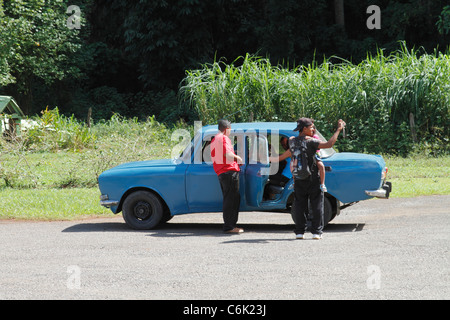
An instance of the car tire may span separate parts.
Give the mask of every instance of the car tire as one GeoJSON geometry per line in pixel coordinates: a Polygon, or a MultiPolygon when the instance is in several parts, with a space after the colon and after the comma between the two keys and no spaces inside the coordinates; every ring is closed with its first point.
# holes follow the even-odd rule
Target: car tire
{"type": "Polygon", "coordinates": [[[161,221],[163,216],[163,207],[160,199],[154,194],[148,191],[144,191],[136,191],[127,196],[123,204],[122,213],[124,219],[128,226],[136,230],[145,230],[152,229],[158,225],[161,221]]]}
{"type": "Polygon", "coordinates": [[[332,210],[332,206],[329,199],[326,197],[324,197],[324,227],[328,225],[328,224],[332,219],[333,214],[332,210]]]}
{"type": "MultiPolygon", "coordinates": [[[[326,197],[324,197],[324,227],[326,227],[328,223],[332,220],[333,214],[332,206],[329,199],[326,197]]],[[[308,212],[307,223],[309,229],[311,222],[311,217],[312,211],[310,207],[310,205],[308,202],[308,208],[309,214],[308,212]]],[[[292,203],[291,211],[291,215],[294,222],[295,223],[294,215],[292,214],[294,210],[294,203],[292,203]]]]}

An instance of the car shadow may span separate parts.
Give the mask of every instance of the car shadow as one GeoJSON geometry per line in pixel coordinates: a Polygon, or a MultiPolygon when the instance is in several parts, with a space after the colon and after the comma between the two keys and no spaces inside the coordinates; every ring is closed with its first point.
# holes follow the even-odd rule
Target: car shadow
{"type": "MultiPolygon", "coordinates": [[[[150,234],[147,236],[158,237],[175,237],[198,236],[231,237],[236,236],[235,234],[229,234],[222,232],[222,224],[218,223],[168,223],[154,230],[149,230],[150,234]]],[[[244,229],[246,234],[249,233],[292,233],[294,228],[294,224],[255,224],[243,223],[237,225],[244,229]]],[[[340,233],[357,232],[362,231],[365,225],[364,223],[343,223],[339,224],[329,224],[324,228],[324,232],[329,233],[340,233]]],[[[248,241],[254,242],[258,240],[245,240],[248,241]]]]}
{"type": "MultiPolygon", "coordinates": [[[[237,235],[222,232],[222,223],[183,223],[169,222],[151,230],[134,230],[130,228],[123,222],[92,222],[75,224],[61,231],[64,232],[84,233],[93,232],[135,232],[146,233],[152,237],[175,237],[198,236],[227,237],[232,237],[237,235]]],[[[294,224],[282,224],[244,223],[238,225],[245,230],[245,233],[280,233],[293,232],[294,224]]],[[[364,223],[331,223],[325,227],[324,232],[331,233],[357,232],[362,231],[365,225],[364,223]]]]}
{"type": "MultiPolygon", "coordinates": [[[[128,227],[125,223],[121,222],[90,222],[88,223],[81,223],[73,225],[61,231],[64,232],[73,233],[104,232],[139,232],[128,227]]],[[[143,231],[148,232],[148,229],[143,231]]]]}
{"type": "MultiPolygon", "coordinates": [[[[149,236],[154,237],[177,237],[196,236],[219,237],[224,237],[224,238],[236,236],[236,234],[230,234],[223,232],[223,223],[168,223],[154,230],[149,230],[149,236]]],[[[292,232],[293,225],[289,224],[261,224],[239,223],[238,226],[244,229],[246,233],[281,233],[292,232]]]]}
{"type": "Polygon", "coordinates": [[[365,226],[365,223],[330,223],[324,228],[324,232],[336,233],[345,232],[359,232],[363,230],[365,226]]]}

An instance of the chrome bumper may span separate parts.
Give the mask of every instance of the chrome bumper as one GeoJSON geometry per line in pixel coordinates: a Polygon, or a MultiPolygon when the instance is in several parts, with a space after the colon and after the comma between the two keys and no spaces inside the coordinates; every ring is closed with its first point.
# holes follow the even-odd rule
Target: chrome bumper
{"type": "Polygon", "coordinates": [[[116,206],[118,206],[119,202],[118,201],[110,200],[101,200],[100,203],[100,205],[108,208],[116,206]]]}
{"type": "Polygon", "coordinates": [[[103,194],[101,195],[100,196],[100,205],[108,208],[117,206],[119,205],[119,201],[115,200],[110,200],[108,195],[107,194],[103,194]]]}
{"type": "Polygon", "coordinates": [[[385,182],[381,188],[377,190],[366,190],[365,193],[369,196],[373,197],[389,199],[389,195],[392,190],[392,183],[390,182],[385,182]]]}

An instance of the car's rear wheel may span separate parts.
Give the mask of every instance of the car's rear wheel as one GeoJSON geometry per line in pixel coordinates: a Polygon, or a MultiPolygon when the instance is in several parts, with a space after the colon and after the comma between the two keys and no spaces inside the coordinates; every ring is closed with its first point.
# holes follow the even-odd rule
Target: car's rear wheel
{"type": "Polygon", "coordinates": [[[148,191],[139,190],[141,191],[136,191],[127,196],[123,204],[122,210],[122,214],[125,221],[131,228],[138,230],[145,230],[154,228],[161,222],[163,215],[163,206],[159,198],[154,194],[148,191]]]}
{"type": "Polygon", "coordinates": [[[333,219],[333,215],[332,206],[329,199],[326,197],[324,197],[324,227],[333,219]]]}
{"type": "MultiPolygon", "coordinates": [[[[333,211],[332,206],[329,199],[326,197],[324,197],[324,223],[324,227],[334,218],[333,215],[333,211]]],[[[308,227],[310,226],[312,214],[312,212],[309,202],[308,205],[308,211],[309,211],[307,219],[308,227]]],[[[292,204],[291,210],[291,214],[294,221],[295,223],[294,216],[292,215],[294,208],[294,201],[292,204]]]]}

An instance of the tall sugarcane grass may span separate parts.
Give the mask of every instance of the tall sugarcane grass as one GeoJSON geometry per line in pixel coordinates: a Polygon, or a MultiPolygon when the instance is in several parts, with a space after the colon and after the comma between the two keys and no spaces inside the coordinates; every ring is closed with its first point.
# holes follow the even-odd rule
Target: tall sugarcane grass
{"type": "Polygon", "coordinates": [[[432,154],[448,153],[450,88],[450,52],[427,54],[417,50],[408,50],[405,46],[399,51],[386,56],[381,49],[375,56],[368,55],[366,60],[357,65],[338,58],[326,59],[320,64],[315,62],[305,66],[299,66],[291,69],[271,64],[268,59],[247,55],[238,59],[230,64],[220,61],[203,65],[201,69],[187,71],[180,92],[182,99],[195,109],[204,123],[214,123],[221,118],[227,118],[234,122],[245,121],[293,121],[301,116],[315,118],[317,127],[327,136],[331,135],[338,118],[346,119],[348,139],[341,140],[338,146],[340,150],[376,153],[407,154],[418,147],[432,154]]]}

